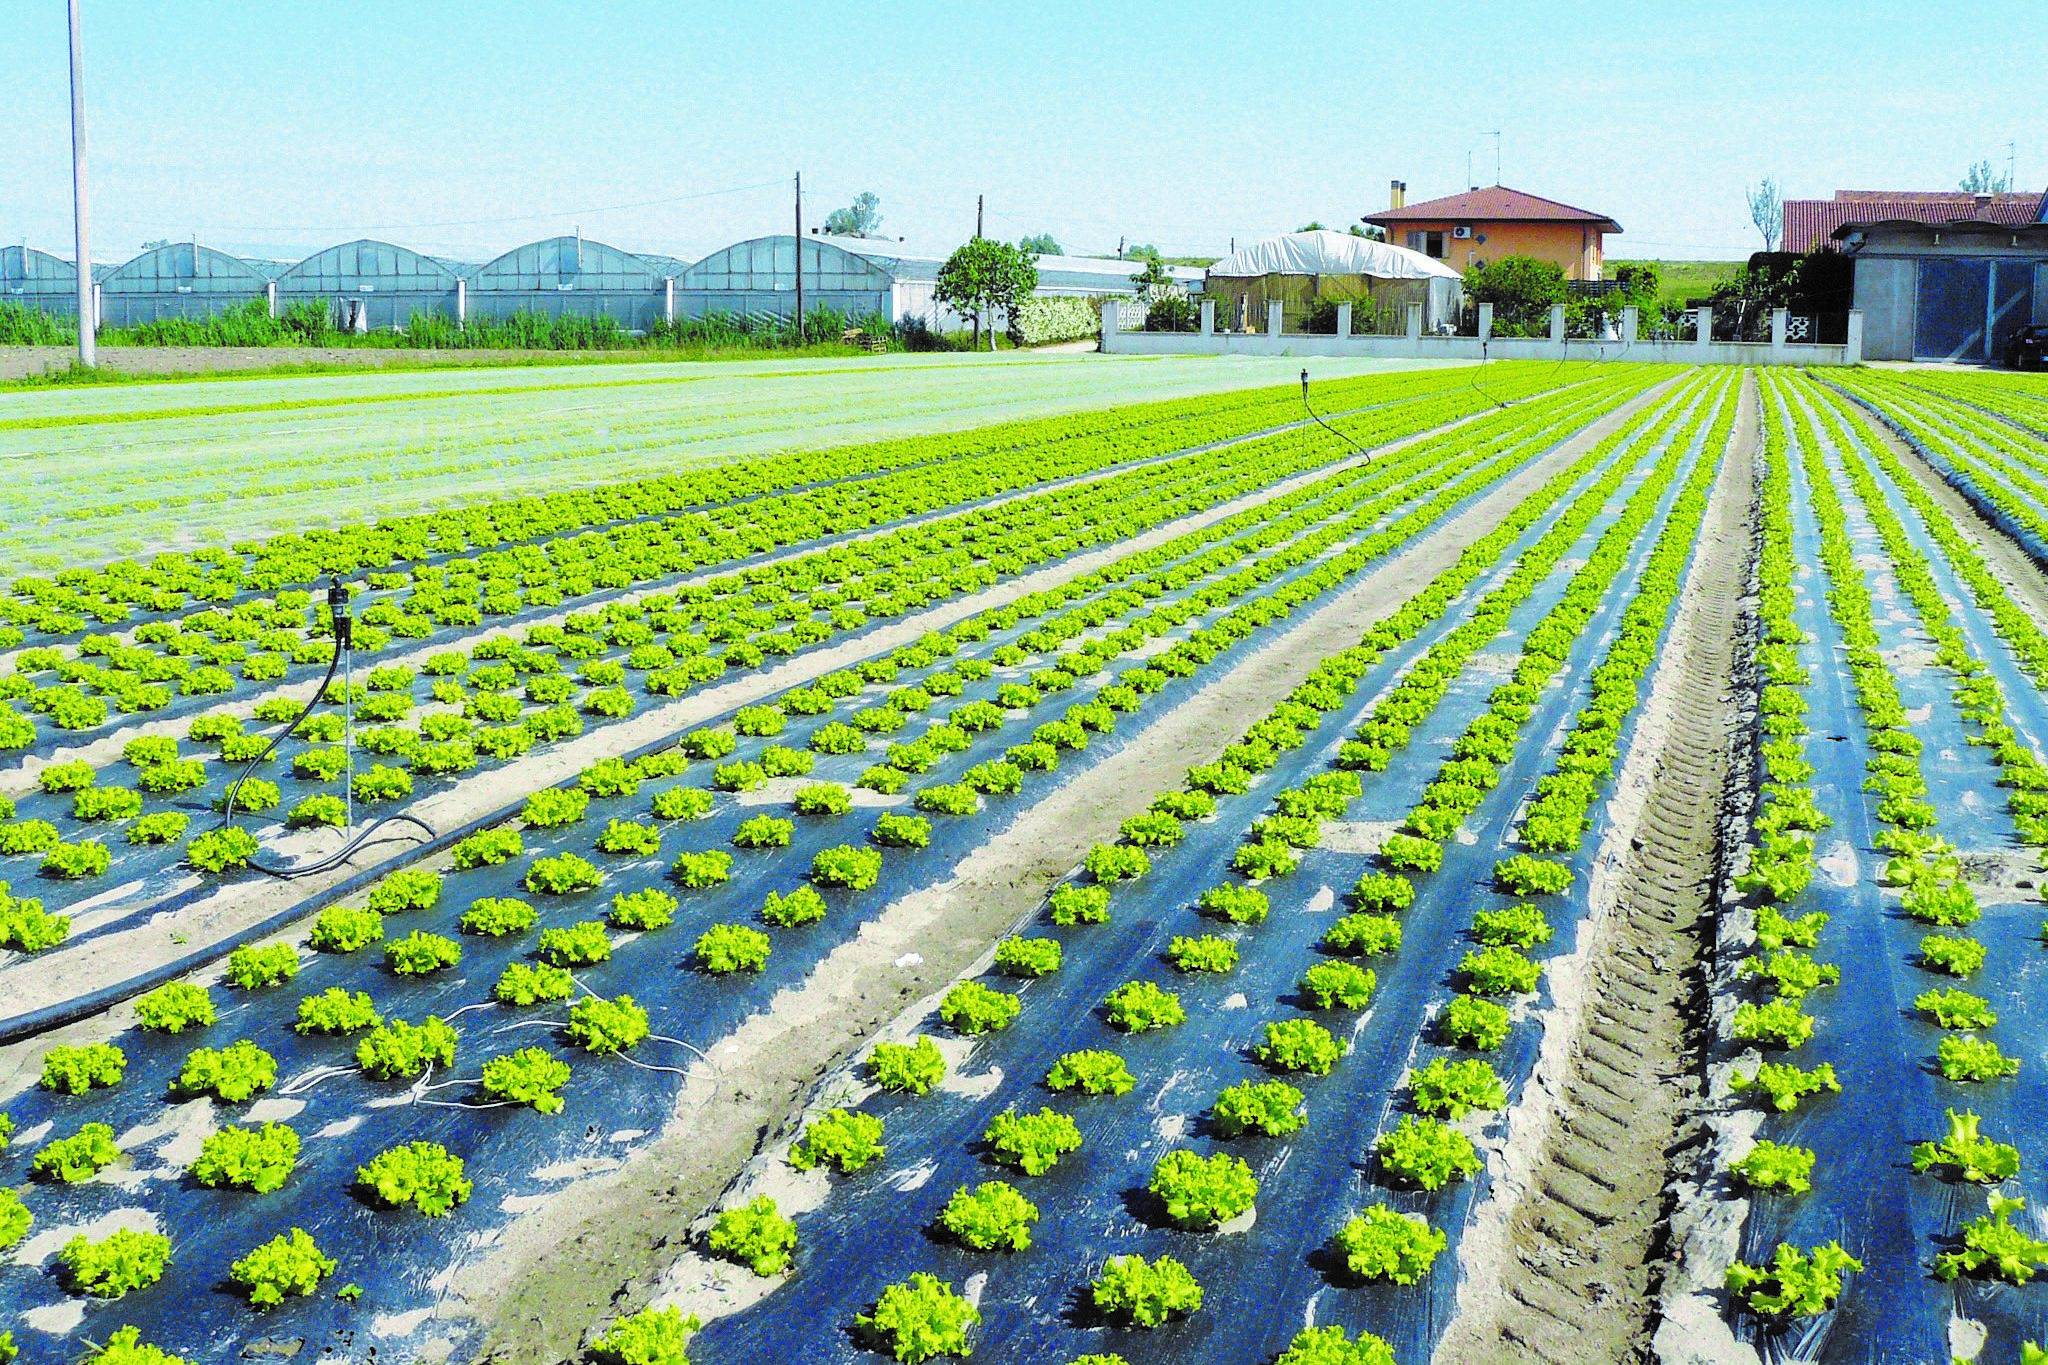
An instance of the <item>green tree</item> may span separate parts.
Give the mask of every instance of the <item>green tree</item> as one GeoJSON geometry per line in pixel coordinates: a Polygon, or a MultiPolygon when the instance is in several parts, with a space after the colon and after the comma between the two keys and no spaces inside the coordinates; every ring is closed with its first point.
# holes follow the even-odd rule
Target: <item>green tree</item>
{"type": "Polygon", "coordinates": [[[1318,220],[1313,220],[1295,230],[1299,232],[1323,231],[1328,230],[1326,226],[1318,220]]]}
{"type": "Polygon", "coordinates": [[[1491,263],[1477,264],[1468,269],[1463,280],[1466,295],[1472,302],[1494,304],[1496,335],[1526,334],[1540,322],[1547,328],[1550,305],[1567,301],[1568,291],[1563,269],[1556,263],[1519,255],[1505,257],[1491,263]]]}
{"type": "MultiPolygon", "coordinates": [[[[1036,290],[1038,276],[1032,252],[998,241],[977,236],[954,251],[939,271],[935,292],[937,300],[972,320],[974,345],[978,348],[983,313],[1000,311],[1006,315],[1014,341],[1020,305],[1036,290]]],[[[991,348],[995,339],[991,330],[991,348]]]]}
{"type": "Polygon", "coordinates": [[[2009,173],[1994,171],[1991,161],[1981,160],[1971,165],[1959,183],[1959,189],[1963,192],[1973,194],[1996,194],[2011,191],[2012,179],[2009,173]]]}
{"type": "Polygon", "coordinates": [[[828,215],[825,226],[828,234],[843,236],[867,237],[874,234],[882,222],[878,195],[864,190],[854,200],[850,207],[834,210],[828,215]]]}
{"type": "Polygon", "coordinates": [[[1018,244],[1019,249],[1040,256],[1061,256],[1065,253],[1060,243],[1048,232],[1022,238],[1018,244]]]}

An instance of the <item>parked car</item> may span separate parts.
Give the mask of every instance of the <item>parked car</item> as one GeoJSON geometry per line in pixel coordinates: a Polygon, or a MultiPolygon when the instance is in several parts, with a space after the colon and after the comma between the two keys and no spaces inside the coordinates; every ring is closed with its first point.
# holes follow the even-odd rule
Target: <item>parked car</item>
{"type": "Polygon", "coordinates": [[[2048,325],[2029,325],[2019,329],[2007,343],[2003,360],[2005,367],[2017,370],[2048,370],[2048,325]]]}

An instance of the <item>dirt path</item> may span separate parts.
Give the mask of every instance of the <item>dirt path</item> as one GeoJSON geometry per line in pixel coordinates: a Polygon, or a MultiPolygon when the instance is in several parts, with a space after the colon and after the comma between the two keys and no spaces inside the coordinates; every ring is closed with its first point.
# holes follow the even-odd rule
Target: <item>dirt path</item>
{"type": "Polygon", "coordinates": [[[1334,650],[1346,647],[1452,563],[1472,541],[1494,528],[1537,486],[1618,426],[1671,392],[1662,384],[1536,461],[1148,726],[1116,754],[1047,795],[963,861],[948,880],[894,901],[769,1008],[706,1049],[713,1065],[696,1069],[662,1135],[615,1171],[575,1183],[508,1227],[496,1245],[455,1271],[442,1312],[481,1319],[488,1330],[480,1358],[503,1362],[556,1362],[571,1355],[581,1334],[600,1319],[648,1297],[663,1268],[684,1252],[684,1231],[801,1112],[806,1095],[876,1032],[983,961],[997,940],[1037,908],[1051,883],[1070,872],[1094,843],[1115,838],[1119,822],[1159,790],[1178,785],[1187,766],[1212,759],[1334,650]]]}
{"type": "Polygon", "coordinates": [[[1611,825],[1592,874],[1588,919],[1575,952],[1552,960],[1547,974],[1552,995],[1537,1071],[1509,1119],[1506,1157],[1464,1243],[1469,1276],[1460,1289],[1458,1312],[1433,1358],[1450,1365],[1497,1358],[1573,1365],[1635,1365],[1646,1360],[1659,1292],[1673,1161],[1693,1121],[1698,1095],[1704,940],[1710,935],[1722,812],[1740,712],[1736,659],[1754,539],[1757,396],[1746,379],[1738,422],[1705,515],[1701,538],[1641,721],[1610,802],[1611,825]]]}

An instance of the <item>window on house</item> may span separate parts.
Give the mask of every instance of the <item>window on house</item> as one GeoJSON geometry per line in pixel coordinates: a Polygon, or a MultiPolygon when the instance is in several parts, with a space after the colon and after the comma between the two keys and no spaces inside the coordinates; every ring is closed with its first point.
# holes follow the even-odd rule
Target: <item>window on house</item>
{"type": "Polygon", "coordinates": [[[1440,230],[1411,230],[1406,233],[1406,245],[1409,249],[1419,251],[1432,258],[1443,259],[1445,255],[1445,233],[1440,230]]]}

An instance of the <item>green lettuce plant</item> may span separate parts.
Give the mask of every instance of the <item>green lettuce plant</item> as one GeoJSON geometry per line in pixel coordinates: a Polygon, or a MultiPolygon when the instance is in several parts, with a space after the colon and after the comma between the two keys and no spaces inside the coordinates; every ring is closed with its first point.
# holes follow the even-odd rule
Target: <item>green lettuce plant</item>
{"type": "Polygon", "coordinates": [[[1810,1255],[1787,1243],[1778,1243],[1772,1263],[1758,1266],[1739,1262],[1729,1268],[1724,1282],[1728,1291],[1753,1312],[1766,1317],[1783,1318],[1817,1315],[1832,1306],[1842,1290],[1841,1272],[1863,1270],[1862,1263],[1843,1250],[1838,1243],[1832,1242],[1812,1248],[1810,1255]]]}
{"type": "Polygon", "coordinates": [[[76,1291],[100,1298],[115,1299],[158,1282],[170,1258],[171,1244],[168,1238],[158,1233],[122,1228],[95,1242],[83,1234],[74,1236],[60,1250],[59,1259],[76,1291]]]}
{"type": "Polygon", "coordinates": [[[1199,1310],[1204,1296],[1200,1285],[1182,1263],[1167,1255],[1149,1263],[1141,1254],[1110,1257],[1090,1287],[1090,1300],[1097,1311],[1110,1319],[1136,1327],[1157,1328],[1173,1316],[1184,1316],[1199,1310]]]}
{"type": "Polygon", "coordinates": [[[186,982],[170,982],[136,999],[134,1004],[138,1025],[147,1030],[177,1034],[188,1028],[208,1026],[216,1022],[216,1011],[207,988],[186,982]]]}
{"type": "Polygon", "coordinates": [[[1447,1235],[1418,1216],[1405,1215],[1385,1205],[1371,1205],[1345,1223],[1333,1241],[1351,1273],[1364,1280],[1384,1280],[1403,1285],[1414,1285],[1427,1275],[1436,1257],[1447,1248],[1447,1235]]]}
{"type": "Polygon", "coordinates": [[[218,1130],[205,1139],[190,1171],[197,1183],[212,1188],[231,1188],[266,1194],[282,1187],[295,1167],[301,1139],[288,1125],[268,1121],[261,1128],[231,1127],[218,1130]]]}
{"type": "Polygon", "coordinates": [[[971,1191],[965,1185],[958,1188],[938,1217],[938,1224],[960,1245],[979,1251],[1000,1250],[1023,1251],[1031,1245],[1030,1228],[1040,1217],[1037,1207],[1013,1186],[1004,1181],[988,1181],[971,1191]]]}
{"type": "Polygon", "coordinates": [[[410,1205],[428,1217],[444,1216],[469,1199],[474,1185],[464,1177],[464,1163],[438,1143],[418,1141],[386,1149],[357,1170],[356,1182],[386,1206],[399,1209],[410,1205]]]}
{"type": "Polygon", "coordinates": [[[630,995],[622,994],[609,1000],[593,996],[580,1000],[572,1007],[566,1032],[571,1041],[593,1055],[611,1055],[625,1052],[648,1038],[651,1032],[648,1014],[630,995]]]}
{"type": "Polygon", "coordinates": [[[765,1194],[748,1203],[726,1209],[719,1214],[707,1236],[707,1244],[711,1251],[733,1262],[748,1266],[757,1276],[768,1277],[784,1273],[790,1266],[792,1252],[798,1244],[798,1234],[794,1223],[781,1215],[774,1200],[765,1194]]]}
{"type": "Polygon", "coordinates": [[[1176,1149],[1158,1160],[1147,1189],[1162,1202],[1170,1221],[1183,1228],[1206,1229],[1236,1217],[1251,1207],[1259,1186],[1247,1163],[1232,1155],[1220,1152],[1205,1158],[1187,1149],[1176,1149]]]}
{"type": "Polygon", "coordinates": [[[230,1267],[229,1279],[247,1291],[252,1308],[261,1309],[280,1305],[287,1296],[308,1296],[317,1291],[321,1279],[338,1269],[338,1261],[323,1254],[307,1231],[296,1227],[249,1252],[230,1267]]]}
{"type": "Polygon", "coordinates": [[[1013,1109],[1006,1109],[992,1120],[982,1137],[995,1160],[1017,1167],[1030,1175],[1041,1175],[1052,1168],[1065,1153],[1079,1149],[1083,1139],[1071,1117],[1044,1107],[1035,1113],[1019,1114],[1013,1109]]]}
{"type": "Polygon", "coordinates": [[[871,1312],[855,1317],[855,1332],[874,1347],[899,1362],[915,1363],[941,1356],[966,1356],[970,1350],[966,1341],[967,1330],[982,1321],[978,1309],[934,1275],[918,1271],[904,1281],[886,1287],[871,1312]]]}
{"type": "Polygon", "coordinates": [[[1452,1181],[1478,1173],[1482,1163],[1470,1139],[1463,1133],[1436,1120],[1412,1115],[1405,1117],[1397,1128],[1381,1135],[1374,1150],[1384,1168],[1396,1181],[1433,1191],[1452,1181]]]}
{"type": "Polygon", "coordinates": [[[544,1114],[559,1114],[566,1104],[557,1091],[571,1079],[570,1066],[540,1047],[526,1047],[485,1061],[481,1075],[481,1089],[489,1099],[527,1105],[544,1114]]]}
{"type": "Polygon", "coordinates": [[[1056,1091],[1080,1091],[1087,1094],[1120,1096],[1134,1088],[1136,1083],[1123,1058],[1113,1052],[1098,1050],[1075,1050],[1062,1055],[1048,1071],[1045,1080],[1046,1086],[1056,1091]]]}
{"type": "Polygon", "coordinates": [[[932,1038],[920,1037],[911,1043],[878,1042],[870,1053],[866,1064],[869,1077],[886,1090],[919,1095],[927,1094],[943,1080],[947,1069],[944,1057],[932,1038]]]}
{"type": "Polygon", "coordinates": [[[78,1183],[88,1180],[102,1169],[118,1160],[121,1154],[111,1127],[100,1123],[87,1123],[70,1137],[52,1140],[37,1152],[31,1164],[31,1174],[38,1180],[60,1183],[78,1183]]]}
{"type": "Polygon", "coordinates": [[[844,1175],[856,1173],[883,1155],[886,1149],[880,1142],[885,1125],[880,1117],[836,1107],[813,1119],[790,1149],[789,1161],[797,1170],[808,1170],[820,1165],[829,1165],[844,1175]]]}

